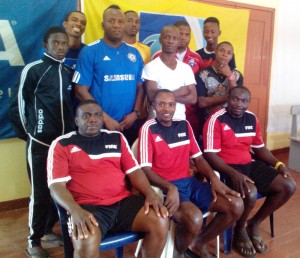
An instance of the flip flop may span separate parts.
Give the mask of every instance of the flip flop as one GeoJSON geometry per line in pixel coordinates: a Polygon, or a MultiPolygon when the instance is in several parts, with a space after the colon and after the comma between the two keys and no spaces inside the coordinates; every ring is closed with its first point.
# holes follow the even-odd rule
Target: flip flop
{"type": "Polygon", "coordinates": [[[249,235],[249,239],[250,238],[253,245],[256,251],[256,252],[260,253],[264,253],[268,248],[266,244],[263,241],[261,236],[259,234],[258,236],[254,235],[249,235]]]}
{"type": "Polygon", "coordinates": [[[37,249],[36,251],[30,252],[29,252],[27,248],[25,251],[25,253],[27,257],[32,258],[51,258],[51,257],[45,249],[41,248],[37,249]]]}
{"type": "MultiPolygon", "coordinates": [[[[190,249],[188,248],[184,253],[184,255],[188,258],[201,258],[201,256],[200,256],[194,252],[190,249]]],[[[207,256],[206,257],[212,258],[217,257],[209,252],[207,252],[207,256]]]]}
{"type": "Polygon", "coordinates": [[[188,248],[184,253],[184,255],[188,258],[201,258],[201,257],[190,249],[188,248]]]}
{"type": "Polygon", "coordinates": [[[255,248],[250,240],[246,242],[233,240],[233,246],[234,248],[241,256],[249,258],[256,258],[256,254],[252,254],[248,252],[251,252],[251,247],[255,248]]]}

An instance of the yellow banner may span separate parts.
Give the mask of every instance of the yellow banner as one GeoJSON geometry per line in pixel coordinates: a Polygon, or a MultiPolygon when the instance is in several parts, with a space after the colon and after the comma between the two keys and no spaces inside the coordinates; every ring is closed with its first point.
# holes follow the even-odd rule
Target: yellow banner
{"type": "Polygon", "coordinates": [[[218,18],[220,23],[221,34],[219,38],[219,42],[228,41],[233,44],[237,69],[243,73],[244,69],[249,15],[249,10],[241,9],[228,8],[199,3],[194,1],[182,0],[161,0],[157,1],[143,0],[82,0],[81,5],[82,10],[86,15],[88,21],[84,37],[85,43],[90,43],[102,37],[103,33],[101,25],[103,12],[107,7],[113,4],[118,4],[123,11],[132,10],[138,12],[141,18],[141,30],[139,36],[139,40],[150,46],[152,54],[158,46],[158,38],[161,28],[166,25],[173,24],[175,20],[184,19],[188,21],[192,30],[192,38],[190,44],[190,48],[195,51],[206,45],[202,32],[203,28],[203,21],[208,17],[212,16],[218,18]]]}

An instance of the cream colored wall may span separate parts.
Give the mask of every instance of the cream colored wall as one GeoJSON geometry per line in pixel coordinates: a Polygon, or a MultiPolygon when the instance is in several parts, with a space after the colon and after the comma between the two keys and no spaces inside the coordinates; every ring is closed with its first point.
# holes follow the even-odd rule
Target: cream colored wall
{"type": "MultiPolygon", "coordinates": [[[[22,198],[30,196],[30,186],[27,174],[25,158],[25,142],[15,138],[12,139],[0,140],[0,179],[0,202],[22,198]]],[[[289,142],[288,138],[289,134],[288,132],[269,132],[267,135],[267,142],[268,146],[271,150],[283,148],[289,146],[289,142]]],[[[241,0],[237,1],[230,1],[235,2],[257,5],[265,7],[274,8],[277,13],[278,0],[241,0]]],[[[277,16],[275,12],[274,39],[276,39],[277,27],[277,16]]],[[[274,40],[273,50],[276,48],[276,40],[274,40]]],[[[271,76],[271,91],[272,89],[273,76],[271,76]]],[[[273,60],[275,60],[274,56],[276,51],[273,52],[273,60]]],[[[273,66],[272,68],[272,75],[273,73],[273,66]]]]}
{"type": "Polygon", "coordinates": [[[254,5],[271,8],[275,9],[275,15],[273,41],[273,50],[272,61],[271,74],[270,87],[269,110],[269,115],[267,137],[267,147],[271,150],[281,149],[282,148],[289,147],[290,142],[288,137],[290,136],[290,125],[289,108],[294,102],[293,100],[289,101],[287,105],[283,106],[275,105],[278,106],[277,110],[278,111],[273,111],[274,107],[272,104],[274,101],[274,92],[278,93],[277,87],[278,81],[275,77],[275,72],[281,64],[281,62],[278,62],[278,52],[276,51],[278,43],[278,39],[283,40],[285,39],[278,37],[279,26],[278,25],[278,20],[279,12],[278,14],[279,6],[279,0],[239,0],[237,1],[230,1],[232,2],[236,2],[254,5]],[[283,121],[283,119],[288,120],[285,123],[286,128],[279,130],[273,130],[271,129],[279,126],[275,123],[282,123],[279,121],[283,121]],[[274,119],[273,114],[275,112],[278,119],[274,119]],[[282,117],[281,119],[278,117],[282,117]]]}
{"type": "Polygon", "coordinates": [[[30,193],[30,187],[29,180],[27,175],[26,164],[25,151],[26,143],[23,141],[16,138],[11,138],[13,139],[0,140],[0,197],[0,202],[29,197],[30,193]]]}

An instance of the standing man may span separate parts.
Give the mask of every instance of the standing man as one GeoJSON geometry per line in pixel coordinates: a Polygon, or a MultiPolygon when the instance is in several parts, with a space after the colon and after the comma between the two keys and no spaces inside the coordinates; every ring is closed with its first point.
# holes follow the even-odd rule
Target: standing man
{"type": "Polygon", "coordinates": [[[265,245],[259,232],[259,225],[272,213],[278,209],[287,202],[294,193],[296,189],[296,184],[285,165],[275,157],[272,154],[264,145],[260,132],[259,122],[255,115],[247,110],[251,98],[250,91],[244,86],[232,88],[229,93],[228,100],[228,107],[218,111],[209,118],[205,124],[203,132],[204,146],[204,153],[205,157],[213,168],[225,175],[228,186],[240,193],[244,201],[244,211],[240,219],[238,220],[234,229],[234,248],[243,256],[252,257],[257,253],[262,253],[267,250],[267,246],[265,245]],[[255,204],[258,192],[267,197],[264,203],[252,218],[248,221],[248,216],[255,204]],[[255,160],[253,160],[250,150],[254,151],[255,160]]]}
{"type": "Polygon", "coordinates": [[[175,238],[175,244],[174,257],[181,257],[185,251],[188,257],[194,253],[187,247],[196,239],[200,257],[210,257],[204,245],[235,223],[242,213],[243,209],[242,201],[237,192],[231,190],[222,183],[205,160],[203,159],[202,154],[195,140],[192,129],[186,120],[173,120],[176,107],[176,100],[174,92],[164,89],[157,91],[154,97],[153,107],[156,112],[156,119],[148,120],[142,127],[140,131],[138,154],[140,165],[146,174],[151,184],[159,187],[164,191],[166,195],[164,203],[173,219],[177,222],[175,238]],[[211,184],[197,180],[196,176],[191,176],[189,170],[189,159],[193,159],[198,173],[205,177],[211,184]],[[202,215],[208,211],[217,212],[217,214],[206,228],[202,231],[202,215]]]}
{"type": "Polygon", "coordinates": [[[72,132],[56,139],[50,147],[48,159],[48,184],[54,200],[68,211],[74,249],[74,257],[89,257],[94,258],[99,257],[99,244],[108,231],[130,231],[145,232],[142,256],[150,258],[159,258],[165,245],[169,223],[167,211],[152,189],[145,175],[141,170],[131,151],[125,138],[121,133],[101,129],[103,124],[101,107],[93,100],[85,100],[78,105],[75,121],[78,127],[78,132],[72,132]],[[126,187],[125,176],[129,179],[132,185],[144,195],[133,196],[126,187]]]}
{"type": "MultiPolygon", "coordinates": [[[[196,84],[193,72],[190,66],[178,60],[175,55],[177,51],[180,36],[178,28],[173,25],[169,26],[166,26],[162,29],[161,34],[159,39],[162,47],[161,55],[153,60],[145,66],[142,75],[145,80],[145,87],[148,100],[148,104],[153,102],[155,93],[159,89],[169,89],[175,94],[177,102],[174,118],[179,119],[186,119],[185,110],[185,104],[195,104],[197,100],[195,85],[196,84]]],[[[153,110],[149,116],[150,118],[155,116],[153,110]]]]}
{"type": "MultiPolygon", "coordinates": [[[[208,17],[204,22],[203,36],[207,43],[205,47],[196,51],[201,57],[202,58],[204,67],[212,66],[214,64],[215,58],[215,51],[218,44],[218,39],[221,34],[220,25],[219,20],[215,17],[208,17]]],[[[231,69],[235,69],[236,67],[234,55],[232,59],[229,64],[229,65],[231,69]]]]}
{"type": "Polygon", "coordinates": [[[31,192],[29,208],[29,220],[30,234],[28,238],[28,247],[25,254],[29,257],[48,257],[47,252],[41,247],[41,240],[49,241],[58,243],[60,239],[53,233],[52,229],[57,220],[57,212],[50,195],[47,183],[46,161],[49,147],[52,141],[61,135],[72,131],[74,127],[71,93],[72,89],[71,81],[72,73],[71,69],[62,62],[68,50],[68,37],[64,29],[57,27],[51,27],[46,32],[44,36],[44,48],[47,50],[42,59],[26,65],[22,72],[21,76],[16,88],[18,91],[11,99],[10,115],[13,126],[17,129],[17,133],[27,140],[27,144],[26,148],[28,173],[31,184],[31,192]]]}
{"type": "Polygon", "coordinates": [[[184,20],[180,20],[176,22],[175,21],[174,26],[178,28],[180,35],[179,43],[177,49],[176,57],[181,61],[189,65],[192,69],[194,74],[196,74],[200,69],[204,68],[202,58],[195,52],[191,50],[190,51],[189,45],[191,38],[191,30],[190,26],[188,22],[184,20]]]}
{"type": "Polygon", "coordinates": [[[138,15],[135,11],[131,10],[124,12],[125,18],[125,32],[123,37],[123,41],[133,46],[138,49],[143,59],[144,64],[148,63],[150,60],[150,47],[143,43],[138,41],[136,37],[140,30],[140,19],[138,15]]]}
{"type": "Polygon", "coordinates": [[[86,19],[85,14],[80,11],[73,11],[69,13],[68,13],[64,20],[63,25],[67,34],[69,38],[69,50],[66,55],[65,58],[65,64],[74,69],[75,69],[79,53],[85,45],[86,44],[82,43],[81,38],[85,30],[87,22],[86,19]]]}
{"type": "Polygon", "coordinates": [[[144,94],[141,75],[143,67],[143,60],[138,50],[122,41],[125,27],[125,17],[118,5],[111,5],[103,12],[103,18],[102,27],[104,31],[104,37],[101,39],[83,48],[78,60],[73,80],[76,84],[75,89],[76,96],[79,100],[94,99],[103,107],[103,118],[105,129],[112,130],[122,131],[131,145],[139,133],[135,130],[131,130],[132,125],[139,118],[142,105],[144,98],[144,94]]]}
{"type": "MultiPolygon", "coordinates": [[[[204,67],[202,59],[199,54],[195,52],[190,50],[188,46],[190,42],[191,38],[191,29],[189,23],[184,20],[181,20],[174,23],[174,24],[178,29],[180,33],[180,39],[179,44],[177,50],[176,57],[181,61],[187,64],[192,68],[194,75],[195,75],[204,67]]],[[[199,109],[197,104],[192,105],[186,104],[186,120],[188,120],[192,128],[197,141],[198,141],[200,133],[199,109]]]]}
{"type": "MultiPolygon", "coordinates": [[[[124,13],[125,15],[125,29],[123,39],[123,41],[138,49],[143,59],[144,64],[150,62],[150,47],[145,44],[141,42],[137,41],[137,34],[139,33],[140,29],[140,19],[138,15],[135,11],[129,10],[124,13]]],[[[146,120],[148,115],[147,108],[147,101],[145,98],[145,91],[144,94],[144,100],[142,105],[139,119],[134,123],[133,128],[136,128],[137,133],[141,126],[146,120]]]]}

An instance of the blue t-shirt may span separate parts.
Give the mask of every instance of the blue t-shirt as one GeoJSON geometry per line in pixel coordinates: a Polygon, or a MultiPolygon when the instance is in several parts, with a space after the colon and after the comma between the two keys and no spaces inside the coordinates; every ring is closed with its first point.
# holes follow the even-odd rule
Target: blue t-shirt
{"type": "Polygon", "coordinates": [[[135,48],[123,42],[118,48],[107,45],[103,40],[99,40],[83,48],[78,59],[75,74],[74,72],[73,82],[86,86],[90,86],[89,92],[102,107],[107,114],[118,121],[121,121],[124,116],[125,115],[132,112],[136,97],[137,83],[142,83],[142,77],[143,61],[139,51],[135,48]]]}
{"type": "Polygon", "coordinates": [[[81,43],[80,47],[75,49],[69,48],[69,49],[65,57],[64,63],[70,67],[75,70],[78,57],[81,51],[85,45],[84,43],[81,43]]]}

